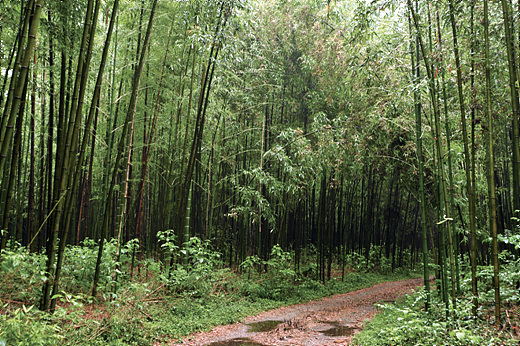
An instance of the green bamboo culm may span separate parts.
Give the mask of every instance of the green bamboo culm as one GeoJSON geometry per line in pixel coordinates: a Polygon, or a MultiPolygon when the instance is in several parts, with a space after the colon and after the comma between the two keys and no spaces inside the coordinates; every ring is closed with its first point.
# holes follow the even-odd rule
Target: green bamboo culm
{"type": "Polygon", "coordinates": [[[188,253],[187,249],[188,243],[190,239],[190,217],[191,211],[192,191],[192,187],[193,183],[191,183],[188,192],[188,197],[186,209],[186,214],[184,222],[183,244],[184,246],[183,263],[184,265],[188,265],[189,254],[188,253]]]}
{"type": "Polygon", "coordinates": [[[98,253],[95,268],[92,290],[92,296],[96,297],[100,273],[101,262],[104,246],[104,242],[107,236],[112,203],[116,182],[117,174],[126,142],[129,125],[135,112],[137,102],[139,86],[146,57],[149,46],[150,38],[156,11],[157,0],[154,0],[151,11],[144,41],[140,54],[139,63],[134,73],[132,84],[132,90],[126,116],[117,150],[117,155],[112,170],[111,179],[108,191],[106,195],[103,218],[103,223],[99,243],[98,253]]]}
{"type": "Polygon", "coordinates": [[[500,301],[499,262],[498,257],[497,226],[496,194],[495,190],[493,140],[493,123],[491,115],[491,77],[489,59],[489,25],[488,0],[484,0],[484,21],[483,19],[485,42],[485,57],[484,62],[485,66],[486,88],[486,101],[485,112],[488,122],[488,180],[490,207],[490,232],[492,239],[493,282],[495,297],[495,325],[500,325],[500,312],[501,314],[500,301]]]}
{"type": "Polygon", "coordinates": [[[473,182],[471,176],[471,168],[474,169],[474,165],[471,165],[469,144],[466,123],[466,117],[463,87],[462,66],[461,66],[457,34],[457,30],[455,18],[455,10],[453,0],[449,0],[449,4],[450,20],[452,28],[453,47],[456,66],[457,84],[460,112],[461,126],[463,138],[465,171],[466,175],[466,186],[468,194],[468,202],[470,230],[470,257],[471,267],[472,289],[473,300],[472,303],[472,313],[476,316],[478,303],[477,294],[478,294],[476,273],[477,261],[476,255],[477,249],[475,205],[475,196],[473,182]]]}
{"type": "MultiPolygon", "coordinates": [[[[94,116],[100,95],[104,71],[112,34],[118,9],[119,0],[115,0],[113,6],[111,18],[103,50],[101,61],[89,111],[85,124],[85,128],[76,164],[71,161],[71,165],[76,165],[75,172],[80,172],[85,160],[86,147],[89,141],[94,116]]],[[[59,281],[64,258],[64,253],[68,232],[64,232],[60,239],[56,268],[55,281],[53,289],[53,296],[59,292],[59,281]]],[[[73,194],[70,193],[67,195],[65,225],[64,229],[70,229],[72,220],[73,194]]],[[[69,191],[77,191],[81,176],[78,174],[70,174],[66,183],[69,191]]],[[[89,43],[89,53],[91,53],[96,29],[96,20],[99,10],[99,6],[97,3],[94,13],[94,18],[91,31],[89,43]]],[[[75,139],[72,144],[73,152],[78,146],[78,135],[73,133],[73,139],[75,139]]],[[[53,312],[57,300],[52,299],[50,308],[53,312]]],[[[81,107],[79,107],[77,117],[81,116],[81,107]]],[[[81,98],[84,99],[84,91],[81,98]]],[[[90,62],[90,55],[87,61],[90,62]]]]}
{"type": "MultiPolygon", "coordinates": [[[[435,139],[436,149],[439,158],[440,193],[441,206],[443,206],[444,215],[441,220],[437,221],[441,229],[446,230],[442,239],[442,248],[448,252],[450,280],[451,286],[451,298],[454,309],[456,306],[456,291],[455,268],[455,264],[452,225],[452,210],[450,202],[448,198],[448,193],[447,180],[445,172],[445,159],[446,155],[443,150],[444,145],[441,145],[442,136],[440,114],[440,109],[439,112],[435,114],[435,139]],[[446,240],[448,240],[448,247],[446,247],[446,240]]],[[[439,12],[437,9],[436,13],[436,17],[438,32],[438,38],[439,46],[442,47],[442,41],[441,28],[439,16],[439,12]]],[[[446,281],[446,292],[447,290],[447,279],[446,281]]],[[[439,67],[444,71],[443,66],[439,67]]],[[[440,63],[444,62],[441,58],[440,63]]],[[[448,303],[447,298],[445,303],[448,303]]]]}
{"type": "Polygon", "coordinates": [[[51,309],[51,293],[53,288],[59,280],[60,271],[56,265],[57,258],[57,243],[59,238],[61,243],[65,243],[68,234],[63,227],[60,229],[61,221],[64,211],[68,189],[68,179],[75,161],[75,149],[73,145],[77,136],[77,127],[74,125],[79,125],[81,117],[81,107],[84,96],[87,76],[84,72],[88,71],[88,67],[85,69],[85,64],[88,66],[91,56],[88,52],[87,44],[89,36],[94,34],[91,29],[92,27],[94,11],[94,2],[90,0],[87,5],[81,44],[80,54],[78,60],[73,92],[72,103],[70,110],[68,125],[64,129],[63,141],[65,141],[64,145],[58,145],[57,149],[59,152],[58,157],[62,158],[56,164],[56,175],[53,199],[56,206],[55,214],[49,227],[50,233],[47,243],[47,251],[48,255],[46,266],[48,275],[42,289],[41,310],[47,310],[51,309]],[[78,103],[80,108],[78,113],[78,103]]]}
{"type": "MultiPolygon", "coordinates": [[[[9,93],[5,107],[4,115],[2,121],[2,126],[0,129],[0,174],[3,174],[6,160],[8,152],[14,132],[15,124],[21,105],[25,100],[21,97],[26,83],[36,43],[36,38],[39,26],[42,9],[42,0],[38,0],[34,5],[32,18],[28,13],[25,18],[24,27],[30,22],[27,42],[25,50],[21,49],[17,52],[24,58],[16,61],[21,61],[19,73],[14,83],[14,87],[9,93]],[[12,98],[12,103],[8,101],[12,98]]],[[[13,74],[13,79],[16,77],[13,74]]]]}
{"type": "MultiPolygon", "coordinates": [[[[25,102],[24,93],[24,89],[27,83],[28,75],[36,44],[36,38],[39,26],[42,9],[42,0],[35,2],[31,1],[28,4],[22,30],[15,66],[13,70],[13,76],[10,83],[10,87],[0,125],[0,177],[6,177],[7,171],[12,167],[6,167],[6,163],[18,117],[23,117],[23,112],[19,112],[25,102]],[[23,37],[28,26],[27,43],[24,50],[23,44],[24,42],[23,37]]],[[[0,245],[0,250],[6,248],[8,234],[7,231],[1,236],[0,245]]],[[[7,219],[8,208],[5,208],[5,200],[9,198],[7,194],[2,194],[2,202],[4,205],[3,219],[7,219]]],[[[6,225],[0,225],[1,228],[7,229],[6,225]]]]}
{"type": "MultiPolygon", "coordinates": [[[[419,65],[420,53],[417,29],[416,27],[415,54],[416,59],[414,59],[414,46],[412,41],[410,50],[412,65],[412,74],[416,88],[414,88],[414,108],[416,120],[416,141],[419,182],[419,188],[420,202],[422,241],[423,265],[423,273],[426,296],[425,307],[426,311],[430,312],[431,298],[431,292],[429,276],[429,258],[428,241],[426,219],[426,211],[424,185],[424,172],[423,163],[422,140],[422,123],[421,110],[420,95],[417,88],[420,77],[420,69],[419,65]]],[[[410,19],[409,23],[410,31],[410,35],[412,38],[412,27],[411,20],[413,8],[410,0],[408,0],[410,19]]]]}

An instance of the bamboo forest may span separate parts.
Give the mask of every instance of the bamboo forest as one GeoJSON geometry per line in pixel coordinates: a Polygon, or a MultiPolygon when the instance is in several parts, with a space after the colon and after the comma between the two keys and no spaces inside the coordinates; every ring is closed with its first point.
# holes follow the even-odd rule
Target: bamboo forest
{"type": "Polygon", "coordinates": [[[0,345],[328,345],[520,345],[520,0],[0,0],[0,345]],[[257,330],[255,323],[271,322],[271,329],[257,330]]]}

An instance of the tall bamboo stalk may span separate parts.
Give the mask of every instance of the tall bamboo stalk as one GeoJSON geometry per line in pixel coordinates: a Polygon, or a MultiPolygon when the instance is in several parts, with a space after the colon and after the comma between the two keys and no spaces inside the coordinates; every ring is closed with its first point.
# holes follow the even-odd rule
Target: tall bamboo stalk
{"type": "Polygon", "coordinates": [[[465,104],[463,90],[462,68],[460,60],[459,48],[458,44],[454,5],[453,0],[449,0],[449,4],[450,20],[452,28],[453,46],[456,66],[457,82],[457,86],[460,111],[461,125],[463,137],[465,170],[466,176],[466,187],[468,195],[470,232],[470,252],[471,268],[472,290],[473,299],[472,300],[472,311],[475,316],[478,302],[478,293],[476,272],[477,262],[476,254],[477,250],[476,227],[475,206],[474,187],[472,183],[470,154],[466,121],[465,104]]]}
{"type": "Polygon", "coordinates": [[[518,81],[517,79],[518,67],[516,64],[516,58],[513,34],[512,33],[512,22],[510,6],[510,2],[506,0],[501,0],[503,16],[504,29],[508,62],[509,82],[512,116],[512,123],[513,141],[512,146],[513,160],[512,164],[513,172],[513,211],[518,218],[516,210],[520,210],[520,132],[519,126],[520,106],[518,87],[517,85],[518,81]]]}
{"type": "MultiPolygon", "coordinates": [[[[21,39],[16,61],[21,61],[19,69],[15,67],[12,77],[11,86],[5,106],[0,127],[0,177],[4,177],[6,173],[4,170],[16,123],[19,117],[23,120],[23,112],[20,111],[25,103],[25,97],[24,90],[27,84],[27,80],[36,44],[36,38],[40,22],[40,18],[42,10],[42,0],[37,0],[31,12],[27,11],[26,17],[23,24],[22,35],[24,35],[25,29],[28,25],[29,29],[26,48],[24,50],[21,39]]],[[[0,250],[5,248],[7,234],[1,235],[0,250]]],[[[32,8],[33,1],[29,1],[29,8],[32,8]]],[[[4,207],[4,211],[7,213],[8,209],[4,207]]],[[[6,219],[5,214],[2,218],[6,219]]]]}
{"type": "MultiPolygon", "coordinates": [[[[420,68],[419,64],[420,56],[420,46],[418,29],[416,25],[415,30],[415,58],[414,60],[413,43],[412,41],[411,46],[412,75],[416,86],[414,90],[414,105],[416,128],[415,127],[416,137],[416,147],[418,167],[419,191],[421,219],[422,241],[423,263],[423,276],[426,296],[425,309],[430,312],[431,296],[429,273],[429,260],[428,241],[426,219],[426,210],[424,186],[423,150],[422,143],[422,121],[420,95],[417,89],[420,77],[420,68]]],[[[412,30],[411,17],[413,17],[413,6],[410,0],[408,0],[408,4],[410,13],[410,33],[412,30]]]]}
{"type": "Polygon", "coordinates": [[[81,123],[81,112],[88,74],[88,69],[90,62],[95,31],[99,9],[99,1],[96,2],[95,10],[93,0],[88,0],[81,46],[77,67],[77,77],[74,84],[73,100],[70,111],[68,124],[64,130],[63,139],[65,144],[63,148],[58,148],[58,155],[62,155],[60,167],[59,181],[55,183],[55,191],[54,202],[57,206],[56,213],[53,218],[47,247],[48,251],[48,256],[46,266],[47,272],[47,276],[43,286],[43,292],[41,304],[42,310],[48,310],[55,307],[55,301],[51,299],[51,291],[52,287],[58,287],[61,273],[61,264],[64,258],[60,254],[64,250],[68,234],[66,228],[60,228],[62,218],[66,210],[65,208],[69,191],[69,179],[75,163],[75,155],[76,145],[79,135],[79,127],[81,123]],[[56,249],[58,237],[60,241],[59,246],[59,250],[56,249]],[[90,47],[87,45],[90,36],[90,47]],[[55,257],[58,251],[58,258],[55,257]]]}
{"type": "MultiPolygon", "coordinates": [[[[440,123],[440,110],[439,113],[435,114],[435,127],[436,139],[435,141],[439,159],[440,174],[441,182],[441,190],[442,200],[444,208],[440,208],[445,212],[443,220],[439,221],[446,225],[447,233],[448,233],[442,241],[448,240],[448,249],[450,269],[451,295],[453,307],[456,308],[456,289],[455,266],[454,250],[452,228],[452,209],[449,200],[448,195],[447,180],[445,176],[444,161],[445,154],[443,150],[444,145],[441,145],[441,137],[442,133],[440,123]]],[[[438,39],[439,45],[442,50],[442,40],[439,16],[439,13],[437,9],[436,14],[438,33],[438,39]]],[[[444,227],[441,223],[440,227],[444,227]]],[[[444,70],[443,66],[440,67],[444,70]]]]}
{"type": "Polygon", "coordinates": [[[146,57],[149,46],[152,29],[156,11],[157,0],[154,0],[150,15],[143,45],[140,54],[139,63],[134,72],[131,97],[129,102],[125,121],[123,127],[122,132],[118,146],[117,155],[114,164],[110,184],[106,196],[103,215],[103,222],[96,263],[92,291],[94,298],[97,294],[100,271],[101,260],[103,255],[104,243],[108,233],[108,227],[116,180],[120,163],[126,143],[127,132],[136,110],[139,87],[146,57]]]}
{"type": "MultiPolygon", "coordinates": [[[[113,6],[111,19],[104,46],[97,78],[88,115],[85,124],[84,132],[81,143],[79,147],[79,154],[76,162],[70,162],[75,173],[68,176],[67,185],[67,190],[73,192],[78,190],[79,184],[83,169],[87,144],[90,142],[90,136],[92,124],[96,113],[101,90],[101,86],[110,43],[118,8],[119,0],[115,0],[113,6]]],[[[61,274],[61,270],[64,258],[64,253],[67,237],[67,232],[64,233],[60,240],[53,292],[53,296],[59,292],[59,281],[61,274]]],[[[72,221],[73,193],[69,193],[66,198],[66,216],[64,224],[64,230],[72,229],[72,221]]],[[[92,28],[89,43],[89,51],[91,51],[93,45],[97,19],[100,3],[98,2],[94,11],[92,28]]],[[[75,151],[79,144],[78,133],[72,137],[77,139],[72,142],[72,151],[75,151]]],[[[56,299],[51,300],[51,310],[54,310],[56,299]]],[[[79,118],[81,111],[81,107],[78,107],[76,118],[79,118]]],[[[83,99],[84,91],[79,98],[83,99]]],[[[88,67],[88,57],[85,71],[88,67]]],[[[79,132],[78,127],[75,133],[79,132]]]]}
{"type": "Polygon", "coordinates": [[[490,232],[492,239],[493,282],[495,297],[495,325],[500,326],[500,293],[499,270],[497,231],[496,193],[495,190],[495,179],[493,135],[493,121],[491,113],[491,77],[489,55],[489,21],[488,0],[484,0],[484,20],[485,56],[484,60],[486,83],[486,100],[485,113],[487,118],[488,136],[488,179],[490,207],[490,232]]]}

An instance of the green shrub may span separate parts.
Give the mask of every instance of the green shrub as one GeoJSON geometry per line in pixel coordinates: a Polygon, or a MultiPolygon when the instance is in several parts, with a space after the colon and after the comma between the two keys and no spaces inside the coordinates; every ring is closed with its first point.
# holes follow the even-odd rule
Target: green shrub
{"type": "MultiPolygon", "coordinates": [[[[63,291],[71,293],[80,293],[87,294],[91,291],[98,253],[98,245],[93,239],[85,239],[80,246],[68,245],[65,250],[64,263],[62,269],[62,274],[61,287],[63,291]]],[[[126,243],[121,245],[119,262],[117,260],[117,240],[113,239],[105,242],[102,257],[100,268],[99,291],[105,294],[112,293],[115,280],[127,280],[128,274],[121,270],[123,265],[130,262],[134,247],[138,246],[138,239],[133,239],[126,243]],[[116,272],[118,277],[114,276],[116,272]]]]}
{"type": "Polygon", "coordinates": [[[443,304],[436,295],[432,295],[431,315],[424,310],[425,292],[421,289],[397,304],[388,304],[381,307],[383,311],[364,327],[361,333],[357,334],[354,339],[354,345],[386,346],[395,345],[418,345],[429,346],[446,345],[455,346],[478,345],[518,345],[518,340],[511,340],[508,335],[500,336],[495,332],[489,332],[493,327],[487,326],[485,321],[475,319],[472,315],[470,298],[459,299],[457,309],[451,309],[448,318],[443,304]]]}
{"type": "Polygon", "coordinates": [[[248,273],[248,277],[242,288],[244,295],[257,297],[261,299],[283,300],[294,291],[294,286],[301,278],[294,269],[292,252],[284,251],[278,244],[272,248],[269,260],[265,261],[254,255],[248,257],[240,264],[240,268],[244,271],[248,273]],[[255,274],[254,278],[250,274],[255,274]]]}
{"type": "Polygon", "coordinates": [[[0,293],[2,297],[7,299],[33,303],[39,300],[41,295],[41,287],[45,279],[45,273],[43,270],[47,258],[44,254],[30,253],[25,247],[17,246],[17,247],[4,249],[0,256],[0,293]]]}
{"type": "MultiPolygon", "coordinates": [[[[23,306],[11,312],[4,314],[0,314],[0,345],[18,345],[22,346],[51,345],[55,345],[59,343],[61,339],[59,335],[59,326],[48,323],[42,318],[43,314],[32,307],[23,306]]],[[[6,304],[3,309],[7,308],[6,304]]]]}
{"type": "MultiPolygon", "coordinates": [[[[209,240],[204,241],[196,237],[192,237],[182,248],[179,252],[183,257],[184,263],[175,263],[170,270],[168,263],[164,265],[165,271],[162,278],[173,291],[185,296],[202,297],[211,293],[215,284],[218,279],[218,275],[214,275],[216,270],[221,264],[221,254],[213,249],[209,240]]],[[[176,239],[167,232],[160,237],[163,244],[161,246],[169,252],[168,258],[177,258],[179,255],[175,253],[179,248],[171,243],[176,239]]]]}
{"type": "Polygon", "coordinates": [[[391,265],[391,260],[382,254],[383,250],[381,246],[371,245],[368,258],[362,254],[357,252],[351,252],[347,255],[345,259],[346,265],[353,269],[357,271],[364,272],[376,272],[384,274],[390,273],[392,268],[391,265]]]}

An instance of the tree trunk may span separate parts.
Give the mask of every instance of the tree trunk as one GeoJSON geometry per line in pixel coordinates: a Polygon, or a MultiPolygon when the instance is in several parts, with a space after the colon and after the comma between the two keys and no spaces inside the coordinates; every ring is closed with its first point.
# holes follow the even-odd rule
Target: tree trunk
{"type": "MultiPolygon", "coordinates": [[[[412,66],[412,74],[416,87],[414,90],[414,105],[416,128],[415,126],[416,139],[419,186],[419,196],[421,216],[422,243],[423,261],[423,277],[426,294],[426,298],[425,307],[426,311],[430,311],[431,298],[429,274],[429,260],[428,241],[426,219],[426,210],[424,186],[424,172],[423,163],[422,140],[422,124],[421,107],[420,94],[417,88],[420,78],[420,69],[419,65],[420,53],[419,34],[417,26],[415,28],[415,58],[414,60],[413,46],[413,42],[411,42],[410,46],[412,66]]],[[[410,13],[410,17],[412,17],[414,12],[411,0],[408,0],[408,5],[410,13]]],[[[410,34],[412,30],[410,18],[410,34]]]]}
{"type": "Polygon", "coordinates": [[[457,37],[457,33],[453,0],[449,0],[450,18],[453,34],[453,46],[456,65],[457,83],[461,120],[461,126],[463,134],[464,154],[464,159],[466,170],[466,185],[468,194],[469,212],[471,247],[471,251],[470,255],[471,263],[472,291],[473,298],[472,305],[473,314],[476,315],[476,311],[478,302],[477,296],[478,292],[477,285],[476,268],[477,264],[476,253],[477,246],[476,231],[475,206],[474,187],[472,183],[471,173],[470,154],[466,124],[465,106],[462,81],[462,69],[459,56],[459,51],[457,37]]]}
{"type": "Polygon", "coordinates": [[[493,122],[491,114],[491,75],[489,63],[489,27],[488,0],[484,0],[484,20],[485,56],[484,60],[486,83],[486,100],[485,113],[487,118],[488,134],[488,185],[489,189],[490,211],[490,232],[492,239],[492,246],[493,278],[493,283],[495,294],[495,325],[500,326],[500,293],[499,270],[497,231],[496,195],[495,188],[495,176],[493,144],[493,122]]]}

